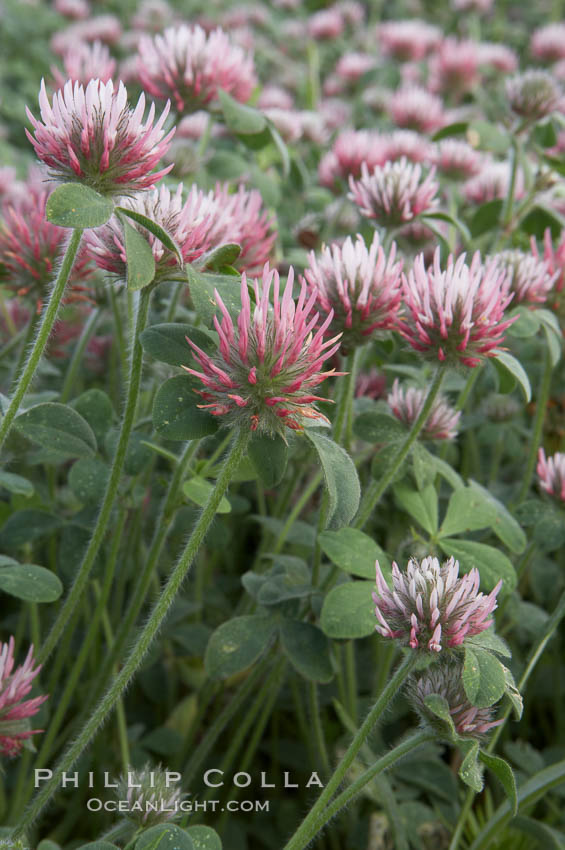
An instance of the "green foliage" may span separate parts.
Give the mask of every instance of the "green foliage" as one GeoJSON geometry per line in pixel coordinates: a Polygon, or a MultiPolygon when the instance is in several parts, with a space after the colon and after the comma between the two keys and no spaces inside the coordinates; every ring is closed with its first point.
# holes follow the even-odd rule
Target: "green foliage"
{"type": "Polygon", "coordinates": [[[114,206],[111,200],[102,196],[92,189],[80,183],[67,183],[59,186],[51,193],[47,201],[46,214],[47,219],[52,223],[62,227],[80,229],[95,228],[106,223],[114,212],[114,206]]]}
{"type": "Polygon", "coordinates": [[[358,474],[350,457],[342,448],[326,436],[312,430],[306,430],[305,435],[315,447],[323,470],[329,505],[326,527],[336,529],[349,524],[357,512],[361,494],[358,474]]]}
{"type": "Polygon", "coordinates": [[[200,409],[198,405],[201,398],[196,391],[202,387],[197,380],[188,376],[181,375],[168,379],[159,389],[156,394],[153,407],[153,426],[160,435],[169,440],[181,441],[196,439],[215,433],[218,427],[215,419],[207,411],[200,409]]]}

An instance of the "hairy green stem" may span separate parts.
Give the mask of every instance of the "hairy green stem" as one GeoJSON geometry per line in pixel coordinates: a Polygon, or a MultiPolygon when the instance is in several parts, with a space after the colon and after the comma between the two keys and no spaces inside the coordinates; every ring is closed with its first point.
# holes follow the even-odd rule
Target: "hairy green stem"
{"type": "Polygon", "coordinates": [[[218,716],[208,728],[206,733],[199,744],[193,752],[191,757],[183,770],[183,777],[189,785],[197,770],[211,750],[219,736],[236,714],[249,696],[257,690],[257,683],[271,662],[270,655],[266,655],[260,663],[256,665],[229,702],[218,716]]]}
{"type": "Polygon", "coordinates": [[[446,369],[440,366],[437,370],[419,415],[412,426],[405,440],[391,460],[387,470],[380,480],[372,482],[365,494],[354,524],[354,528],[362,528],[366,523],[383,495],[393,480],[397,472],[427,421],[429,414],[438,395],[446,369]]]}
{"type": "Polygon", "coordinates": [[[249,432],[242,429],[235,436],[234,441],[216,483],[180,557],[157,601],[146,624],[134,639],[130,653],[121,670],[104,696],[100,701],[76,739],[67,749],[54,769],[52,776],[36,796],[13,833],[12,840],[21,837],[41,812],[56,791],[63,773],[70,770],[115,706],[137,671],[148,649],[160,628],[213,521],[218,507],[243,456],[249,439],[249,432]]]}
{"type": "Polygon", "coordinates": [[[10,384],[16,383],[23,369],[28,351],[36,332],[40,318],[34,310],[30,316],[24,329],[24,334],[16,362],[12,368],[10,384]]]}
{"type": "Polygon", "coordinates": [[[311,722],[317,749],[317,754],[324,778],[328,777],[331,771],[330,762],[325,737],[321,720],[318,692],[318,682],[308,682],[308,691],[310,707],[311,722]]]}
{"type": "Polygon", "coordinates": [[[74,349],[68,368],[66,372],[60,397],[61,403],[66,403],[69,399],[71,390],[78,371],[82,363],[84,352],[95,330],[96,325],[101,314],[100,307],[92,310],[85,324],[80,337],[74,349]]]}
{"type": "Polygon", "coordinates": [[[333,438],[337,443],[348,442],[347,432],[351,409],[353,402],[356,378],[361,349],[357,348],[347,356],[344,363],[346,374],[341,383],[341,392],[338,400],[336,416],[333,425],[333,438]]]}
{"type": "Polygon", "coordinates": [[[124,412],[119,438],[104,496],[92,535],[70,591],[44,643],[39,658],[40,663],[44,663],[56,645],[86,586],[94,561],[106,534],[112,510],[118,494],[118,490],[134,420],[141,380],[143,353],[139,337],[147,322],[150,294],[150,286],[140,293],[137,315],[132,345],[130,375],[124,412]]]}
{"type": "Polygon", "coordinates": [[[135,587],[130,603],[117,631],[114,642],[98,676],[94,691],[94,700],[99,697],[113,667],[118,660],[132,628],[144,603],[174,515],[174,506],[181,484],[192,459],[198,449],[200,441],[194,440],[186,444],[181,457],[176,465],[155,524],[153,536],[145,564],[135,587]]]}
{"type": "Polygon", "coordinates": [[[296,503],[293,509],[289,515],[277,539],[272,551],[276,554],[280,552],[294,523],[303,509],[319,486],[322,480],[323,475],[321,471],[318,471],[311,480],[296,503]]]}
{"type": "Polygon", "coordinates": [[[534,472],[539,448],[541,442],[544,422],[551,387],[552,369],[551,357],[548,349],[546,346],[542,380],[540,390],[537,401],[536,410],[531,441],[524,475],[514,508],[518,507],[524,500],[528,492],[534,472]]]}
{"type": "Polygon", "coordinates": [[[11,428],[13,421],[17,414],[23,399],[32,381],[52,331],[79,246],[82,235],[82,230],[73,230],[63,258],[59,273],[41,317],[34,343],[29,353],[26,363],[8,407],[0,424],[0,449],[3,444],[11,428]]]}
{"type": "Polygon", "coordinates": [[[420,730],[399,744],[375,762],[356,780],[344,790],[321,814],[318,829],[320,829],[346,805],[370,782],[378,775],[390,767],[407,754],[423,744],[437,739],[437,735],[433,732],[420,730]]]}
{"type": "Polygon", "coordinates": [[[360,728],[326,786],[302,823],[286,845],[283,850],[304,850],[325,822],[325,810],[334,794],[351,766],[356,756],[383,713],[398,693],[417,663],[418,659],[418,654],[413,652],[406,656],[375,703],[369,714],[360,728]]]}

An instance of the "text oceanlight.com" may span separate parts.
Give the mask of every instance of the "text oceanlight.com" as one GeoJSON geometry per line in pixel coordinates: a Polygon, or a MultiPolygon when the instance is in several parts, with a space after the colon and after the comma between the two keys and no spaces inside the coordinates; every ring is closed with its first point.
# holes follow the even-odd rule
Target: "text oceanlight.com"
{"type": "Polygon", "coordinates": [[[270,801],[250,800],[244,800],[240,801],[230,800],[223,802],[216,800],[185,800],[175,801],[172,805],[163,800],[137,802],[131,802],[126,799],[122,800],[104,800],[94,797],[87,800],[86,805],[87,809],[92,812],[104,811],[125,814],[130,813],[185,813],[208,812],[269,812],[270,801]]]}

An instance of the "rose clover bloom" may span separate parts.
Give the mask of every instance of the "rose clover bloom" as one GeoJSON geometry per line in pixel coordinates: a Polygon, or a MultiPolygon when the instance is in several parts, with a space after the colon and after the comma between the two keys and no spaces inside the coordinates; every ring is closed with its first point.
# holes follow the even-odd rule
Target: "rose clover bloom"
{"type": "Polygon", "coordinates": [[[501,268],[507,271],[511,291],[515,293],[517,302],[540,303],[545,302],[559,275],[559,271],[551,273],[549,264],[546,260],[519,250],[515,249],[505,251],[495,255],[494,259],[498,262],[501,268]]]}
{"type": "Polygon", "coordinates": [[[481,738],[493,728],[503,723],[503,719],[492,721],[493,712],[491,707],[477,707],[472,705],[465,692],[462,682],[462,663],[450,659],[434,665],[423,673],[414,675],[408,680],[407,694],[413,708],[426,726],[430,726],[441,733],[445,731],[445,725],[428,707],[425,701],[428,696],[438,695],[446,701],[456,734],[464,738],[481,738]]]}
{"type": "MultiPolygon", "coordinates": [[[[447,440],[455,438],[461,413],[452,408],[444,398],[438,397],[434,402],[420,435],[423,440],[447,440]]],[[[405,390],[401,388],[398,379],[395,379],[392,390],[387,399],[388,404],[396,418],[410,428],[415,423],[419,416],[426,399],[426,391],[411,386],[405,390]]]]}
{"type": "MultiPolygon", "coordinates": [[[[184,262],[192,262],[200,257],[208,249],[221,243],[223,230],[229,219],[227,212],[220,209],[213,192],[205,193],[193,185],[184,202],[182,195],[184,186],[180,183],[174,193],[165,186],[124,201],[124,206],[149,218],[161,226],[175,241],[184,262]]],[[[87,230],[86,241],[87,253],[99,267],[125,280],[127,273],[127,262],[122,227],[117,217],[113,216],[107,224],[95,230],[87,230]]],[[[143,231],[151,247],[156,266],[155,281],[161,281],[170,277],[171,271],[177,264],[176,256],[163,245],[161,241],[151,234],[143,231]]]]}
{"type": "Polygon", "coordinates": [[[309,258],[309,265],[304,274],[309,292],[316,294],[316,307],[324,320],[332,312],[331,332],[342,332],[342,346],[344,350],[353,348],[364,343],[369,335],[376,330],[389,330],[395,327],[401,299],[401,278],[402,262],[396,260],[396,247],[393,243],[387,258],[375,232],[371,247],[367,247],[362,237],[358,235],[354,244],[349,236],[341,247],[335,244],[323,248],[319,258],[312,252],[309,258]]]}
{"type": "Polygon", "coordinates": [[[24,663],[14,669],[14,638],[10,637],[8,643],[0,643],[0,755],[11,757],[18,755],[27,739],[44,730],[31,730],[29,726],[29,718],[38,712],[40,706],[49,697],[40,696],[27,700],[23,699],[31,690],[33,681],[40,671],[41,665],[34,668],[33,645],[29,650],[24,663]]]}
{"type": "Polygon", "coordinates": [[[524,73],[517,75],[506,81],[506,93],[510,107],[518,115],[524,118],[529,122],[533,122],[550,114],[556,109],[561,93],[553,77],[543,70],[531,69],[524,73]]]}
{"type": "Polygon", "coordinates": [[[438,183],[435,179],[435,168],[431,169],[427,176],[423,179],[421,165],[411,163],[404,157],[397,162],[388,162],[382,167],[376,167],[371,175],[365,162],[361,164],[361,180],[349,179],[350,190],[349,197],[359,208],[362,215],[375,220],[381,227],[397,227],[412,220],[421,213],[434,209],[437,204],[438,183]]]}
{"type": "Polygon", "coordinates": [[[51,68],[56,85],[61,89],[68,79],[86,86],[91,79],[99,79],[102,83],[106,83],[112,78],[116,71],[116,62],[110,54],[108,47],[99,41],[95,41],[91,44],[81,41],[77,41],[63,55],[64,74],[56,67],[51,68]]]}
{"type": "Polygon", "coordinates": [[[493,621],[490,615],[496,607],[496,597],[502,585],[500,580],[488,596],[478,591],[480,578],[476,567],[459,579],[459,562],[451,558],[441,565],[436,557],[426,557],[420,562],[415,559],[410,559],[405,573],[401,572],[397,564],[393,562],[392,571],[393,591],[389,589],[378,562],[376,562],[376,580],[377,592],[373,596],[378,623],[376,629],[383,637],[399,639],[402,644],[411,648],[439,653],[445,648],[456,648],[461,646],[466,638],[479,634],[490,626],[493,621]]]}
{"type": "Polygon", "coordinates": [[[410,85],[396,90],[389,98],[387,108],[393,120],[397,126],[416,130],[427,133],[433,132],[445,124],[445,116],[442,100],[437,96],[418,86],[410,85]]]}
{"type": "Polygon", "coordinates": [[[504,311],[514,296],[508,291],[509,283],[507,273],[494,259],[483,265],[479,252],[475,253],[470,265],[465,264],[466,254],[461,254],[455,261],[452,255],[448,257],[446,270],[441,269],[439,248],[435,251],[433,264],[426,270],[423,254],[418,255],[408,276],[403,274],[404,300],[408,312],[399,325],[399,331],[414,349],[442,362],[459,363],[473,367],[478,366],[484,357],[495,356],[494,351],[503,340],[505,331],[516,318],[504,319],[504,311]]]}
{"type": "Polygon", "coordinates": [[[316,293],[308,294],[303,282],[297,302],[292,297],[294,273],[291,267],[284,290],[281,295],[278,272],[265,265],[261,279],[253,282],[256,304],[252,310],[246,275],[241,278],[241,309],[235,325],[219,293],[215,291],[215,298],[223,319],[214,318],[214,325],[219,337],[219,350],[217,356],[209,356],[187,337],[202,371],[182,367],[203,382],[205,389],[197,391],[206,403],[198,406],[222,418],[226,426],[244,428],[269,434],[284,434],[285,427],[301,431],[303,419],[327,420],[311,403],[324,399],[311,394],[311,390],[328,377],[337,374],[334,369],[320,373],[321,365],[339,349],[339,335],[324,341],[324,336],[332,320],[331,312],[320,325],[318,314],[313,311],[316,299],[316,293]],[[273,292],[273,305],[268,304],[271,288],[273,292]]]}
{"type": "Polygon", "coordinates": [[[179,113],[191,112],[201,108],[216,98],[218,89],[223,89],[240,102],[247,102],[256,83],[253,60],[238,46],[232,44],[223,30],[219,28],[208,34],[199,26],[190,27],[183,25],[166,29],[163,35],[158,35],[153,38],[145,36],[139,41],[138,72],[141,84],[146,91],[156,98],[171,99],[179,113]]]}
{"type": "Polygon", "coordinates": [[[126,89],[121,81],[116,89],[111,80],[106,83],[94,78],[85,88],[77,82],[67,81],[63,89],[55,93],[51,105],[43,80],[39,97],[41,121],[35,118],[28,108],[27,115],[34,128],[34,135],[26,129],[26,133],[38,156],[49,168],[54,179],[60,182],[81,182],[104,195],[110,196],[131,194],[149,188],[172,169],[172,164],[158,172],[152,171],[168,148],[175,129],[165,134],[163,127],[169,111],[169,102],[154,125],[155,105],[151,105],[147,118],[144,124],[145,96],[141,95],[134,110],[128,106],[126,89]]]}
{"type": "Polygon", "coordinates": [[[544,449],[540,447],[538,457],[537,472],[540,486],[544,491],[558,500],[565,503],[565,453],[558,452],[547,459],[544,449]]]}

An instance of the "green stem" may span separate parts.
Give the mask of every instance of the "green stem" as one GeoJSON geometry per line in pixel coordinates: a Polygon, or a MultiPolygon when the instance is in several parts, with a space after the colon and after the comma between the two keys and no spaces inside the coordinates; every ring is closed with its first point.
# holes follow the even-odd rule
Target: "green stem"
{"type": "Polygon", "coordinates": [[[368,520],[379,501],[393,480],[397,472],[425,424],[433,405],[439,393],[445,370],[440,366],[437,370],[419,415],[412,426],[404,442],[390,462],[387,470],[379,482],[374,481],[369,487],[362,501],[354,526],[356,528],[362,528],[368,520]]]}
{"type": "MultiPolygon", "coordinates": [[[[247,708],[245,715],[232,734],[229,746],[220,765],[220,770],[227,774],[237,757],[237,771],[246,772],[246,759],[244,755],[238,757],[238,755],[250,730],[256,731],[258,727],[257,718],[261,715],[265,705],[269,705],[273,697],[277,698],[281,683],[281,675],[288,662],[283,656],[275,664],[257,692],[252,705],[247,708]]],[[[203,797],[204,802],[208,800],[218,792],[214,788],[210,788],[203,797]]],[[[243,752],[248,753],[248,746],[243,752]]]]}
{"type": "Polygon", "coordinates": [[[267,655],[260,663],[256,665],[227,705],[208,728],[206,733],[197,747],[183,770],[183,779],[189,785],[197,770],[211,750],[219,736],[237,713],[248,697],[257,690],[257,683],[271,662],[270,655],[267,655]]]}
{"type": "MultiPolygon", "coordinates": [[[[274,675],[259,715],[254,725],[252,734],[238,763],[238,770],[244,773],[248,771],[263,735],[266,726],[273,713],[274,707],[283,683],[288,663],[284,657],[279,660],[274,669],[274,675]]],[[[235,800],[241,792],[241,788],[236,788],[229,796],[229,800],[235,800]]],[[[219,824],[221,828],[229,816],[228,810],[220,818],[219,824]]]]}
{"type": "Polygon", "coordinates": [[[418,662],[418,654],[413,652],[407,655],[375,703],[366,719],[358,731],[334,773],[318,799],[300,826],[285,846],[283,850],[303,850],[311,841],[325,822],[325,809],[351,766],[357,754],[385,710],[400,690],[403,684],[418,662]]]}
{"type": "Polygon", "coordinates": [[[357,348],[347,356],[344,364],[346,373],[341,383],[341,392],[337,407],[337,411],[333,426],[333,439],[338,443],[342,443],[346,434],[350,411],[353,402],[358,362],[361,349],[357,348]]]}
{"type": "Polygon", "coordinates": [[[70,395],[71,390],[78,371],[81,365],[84,352],[94,332],[96,325],[101,313],[100,307],[92,310],[84,327],[75,348],[63,382],[60,398],[61,403],[66,403],[70,395]]]}
{"type": "Polygon", "coordinates": [[[378,775],[390,767],[407,754],[427,742],[437,740],[437,735],[433,732],[421,730],[411,736],[395,747],[379,759],[333,801],[320,815],[318,831],[346,805],[371,781],[378,775]]]}
{"type": "Polygon", "coordinates": [[[166,314],[166,321],[171,323],[174,319],[179,299],[186,286],[186,280],[184,280],[182,284],[175,285],[172,292],[166,314]]]}
{"type": "Polygon", "coordinates": [[[146,624],[133,641],[132,648],[120,672],[96,707],[75,741],[67,749],[53,770],[53,775],[36,796],[13,833],[12,839],[22,836],[40,813],[56,791],[63,773],[70,770],[114,707],[133,678],[154,638],[159,630],[214,519],[217,509],[244,454],[249,438],[249,432],[242,429],[236,434],[232,447],[214,487],[181,555],[156,603],[146,624]]]}
{"type": "Polygon", "coordinates": [[[349,713],[356,725],[358,721],[357,706],[357,680],[356,669],[355,644],[353,640],[348,640],[344,648],[346,681],[347,687],[347,704],[349,713]]]}
{"type": "Polygon", "coordinates": [[[22,327],[4,346],[0,351],[0,361],[1,361],[12,352],[15,347],[22,341],[26,333],[26,327],[22,327]]]}
{"type": "Polygon", "coordinates": [[[51,630],[44,643],[39,659],[43,664],[56,645],[64,629],[84,590],[96,556],[105,537],[112,510],[116,499],[127,451],[130,434],[133,426],[141,379],[143,354],[139,337],[147,322],[150,294],[150,286],[140,292],[131,356],[130,376],[124,413],[117,446],[104,496],[93,533],[70,591],[51,630]]]}
{"type": "Polygon", "coordinates": [[[311,721],[317,749],[317,754],[322,773],[324,777],[329,777],[331,769],[323,727],[321,721],[320,708],[318,694],[318,684],[315,682],[309,682],[308,687],[311,721]]]}
{"type": "Polygon", "coordinates": [[[280,533],[273,548],[273,553],[277,554],[280,552],[289,533],[294,523],[304,507],[308,502],[322,481],[322,472],[317,472],[311,480],[296,503],[280,533]]]}
{"type": "Polygon", "coordinates": [[[512,219],[518,167],[519,153],[518,142],[516,136],[512,136],[511,140],[512,154],[512,163],[509,189],[506,201],[503,223],[504,228],[508,227],[512,219]]]}
{"type": "Polygon", "coordinates": [[[126,613],[119,627],[112,647],[100,671],[95,688],[95,699],[99,697],[101,688],[103,688],[113,666],[118,660],[125,643],[144,603],[174,515],[174,506],[178,496],[178,492],[191,461],[199,447],[200,441],[194,440],[186,444],[183,453],[174,470],[156,522],[150,547],[141,575],[136,584],[134,592],[126,613]]]}
{"type": "Polygon", "coordinates": [[[26,356],[35,334],[38,324],[40,318],[35,311],[31,314],[24,331],[24,335],[16,363],[13,368],[11,375],[11,383],[15,383],[19,377],[26,361],[26,356]]]}
{"type": "MultiPolygon", "coordinates": [[[[122,763],[122,770],[125,776],[129,769],[131,761],[127,731],[127,724],[122,696],[119,696],[116,701],[116,712],[119,744],[122,763]]],[[[106,605],[102,606],[102,624],[108,649],[112,647],[114,640],[113,633],[106,605]]],[[[93,584],[98,603],[102,597],[102,592],[98,582],[95,578],[93,584]]],[[[119,672],[116,664],[114,670],[115,676],[119,672]]]]}
{"type": "Polygon", "coordinates": [[[549,349],[546,347],[543,376],[536,407],[536,411],[530,447],[525,471],[521,487],[514,508],[518,507],[524,500],[528,492],[535,469],[539,447],[541,442],[544,422],[551,387],[552,369],[552,364],[549,349]]]}
{"type": "Polygon", "coordinates": [[[480,371],[478,367],[472,368],[472,370],[459,396],[455,405],[455,410],[459,412],[463,410],[479,376],[480,371]]]}
{"type": "Polygon", "coordinates": [[[34,376],[53,328],[69,276],[78,250],[82,235],[82,230],[73,230],[65,252],[59,273],[41,317],[34,344],[29,353],[26,363],[6,412],[0,424],[0,449],[3,444],[10,430],[13,421],[18,412],[22,401],[34,376]]]}

